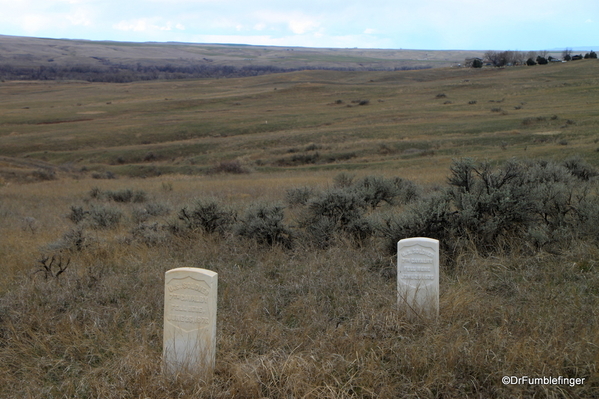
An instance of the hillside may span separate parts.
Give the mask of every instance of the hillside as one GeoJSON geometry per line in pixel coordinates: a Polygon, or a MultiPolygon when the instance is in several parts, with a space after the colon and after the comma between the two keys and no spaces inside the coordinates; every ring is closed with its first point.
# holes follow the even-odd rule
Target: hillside
{"type": "Polygon", "coordinates": [[[339,49],[207,44],[181,43],[144,43],[67,40],[0,36],[0,77],[13,79],[32,75],[41,79],[66,79],[97,80],[99,74],[120,74],[122,79],[132,80],[177,77],[174,73],[187,74],[191,77],[222,76],[234,75],[230,68],[245,70],[235,74],[239,76],[275,71],[307,69],[375,70],[414,69],[451,66],[462,63],[466,57],[481,56],[481,52],[469,51],[392,50],[366,49],[339,49]]]}
{"type": "Polygon", "coordinates": [[[597,98],[594,94],[598,83],[596,59],[534,67],[466,69],[441,68],[419,71],[363,72],[307,71],[239,79],[228,79],[138,82],[123,84],[72,82],[5,82],[0,85],[0,151],[4,179],[30,179],[32,171],[53,169],[55,173],[109,173],[115,175],[147,176],[168,173],[205,174],[221,163],[239,163],[238,170],[269,171],[299,169],[329,170],[334,169],[422,167],[434,162],[447,165],[454,156],[471,156],[498,159],[516,156],[564,156],[581,153],[592,162],[596,161],[597,98]],[[23,169],[25,159],[30,167],[23,169]]]}

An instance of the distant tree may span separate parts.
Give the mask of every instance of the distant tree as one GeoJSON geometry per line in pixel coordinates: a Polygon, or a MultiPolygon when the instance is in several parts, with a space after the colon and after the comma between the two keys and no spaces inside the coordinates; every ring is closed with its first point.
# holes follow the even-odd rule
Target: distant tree
{"type": "Polygon", "coordinates": [[[513,63],[516,65],[524,65],[527,59],[526,53],[521,51],[515,51],[513,55],[513,63]]]}
{"type": "Polygon", "coordinates": [[[533,59],[533,60],[537,58],[538,54],[536,51],[528,51],[526,54],[526,58],[529,59],[533,59]]]}
{"type": "Polygon", "coordinates": [[[571,48],[567,48],[562,51],[562,59],[566,61],[570,61],[572,57],[571,54],[572,54],[572,50],[571,48]]]}
{"type": "Polygon", "coordinates": [[[597,53],[592,50],[591,51],[589,54],[589,58],[592,59],[597,59],[597,53]]]}
{"type": "Polygon", "coordinates": [[[483,64],[483,62],[482,60],[477,58],[472,61],[472,67],[475,68],[482,68],[483,64]]]}
{"type": "Polygon", "coordinates": [[[512,51],[487,51],[485,54],[485,59],[489,61],[493,66],[500,67],[505,66],[509,64],[516,64],[519,56],[518,52],[512,51]]]}
{"type": "Polygon", "coordinates": [[[499,52],[495,51],[487,51],[484,56],[485,56],[485,60],[486,60],[492,64],[494,66],[500,66],[499,63],[500,63],[499,56],[499,52]]]}
{"type": "Polygon", "coordinates": [[[548,64],[548,60],[545,58],[539,55],[536,60],[536,61],[539,65],[543,65],[548,64]]]}
{"type": "Polygon", "coordinates": [[[528,60],[526,62],[527,65],[530,66],[536,65],[536,63],[533,58],[528,58],[528,60]]]}

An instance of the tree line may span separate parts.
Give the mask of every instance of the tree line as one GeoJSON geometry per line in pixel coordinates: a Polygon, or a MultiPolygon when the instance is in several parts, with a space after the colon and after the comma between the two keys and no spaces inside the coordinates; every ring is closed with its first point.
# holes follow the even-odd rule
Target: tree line
{"type": "Polygon", "coordinates": [[[526,65],[530,66],[539,64],[540,65],[547,64],[553,61],[569,61],[592,58],[597,60],[597,54],[593,51],[587,53],[583,56],[582,54],[576,55],[572,55],[572,49],[568,48],[562,51],[562,58],[558,59],[550,55],[548,50],[536,51],[530,51],[526,52],[522,51],[487,51],[484,55],[484,59],[475,59],[471,64],[472,67],[482,67],[485,61],[495,67],[510,66],[526,65]]]}
{"type": "Polygon", "coordinates": [[[327,67],[307,66],[295,68],[282,68],[268,65],[256,66],[244,66],[240,67],[224,65],[188,65],[184,66],[168,64],[164,65],[152,65],[148,66],[139,64],[134,65],[106,63],[102,66],[79,65],[22,67],[0,64],[0,80],[82,80],[90,82],[101,82],[126,83],[134,81],[151,80],[216,78],[248,77],[276,73],[290,72],[302,70],[319,70],[352,71],[364,70],[375,71],[428,69],[432,66],[406,66],[391,68],[375,68],[327,67]]]}

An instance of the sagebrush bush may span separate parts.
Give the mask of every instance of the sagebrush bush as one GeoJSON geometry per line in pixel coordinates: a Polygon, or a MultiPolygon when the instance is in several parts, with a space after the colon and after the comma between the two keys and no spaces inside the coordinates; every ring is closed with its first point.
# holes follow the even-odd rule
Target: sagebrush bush
{"type": "Polygon", "coordinates": [[[300,187],[298,188],[292,188],[287,190],[286,195],[286,201],[289,206],[305,205],[308,201],[314,194],[314,190],[310,187],[300,187]]]}
{"type": "Polygon", "coordinates": [[[89,194],[90,198],[95,199],[101,199],[103,196],[103,192],[100,188],[96,187],[94,187],[90,190],[89,194]]]}
{"type": "Polygon", "coordinates": [[[386,179],[379,176],[367,176],[353,184],[353,189],[366,204],[373,209],[380,205],[382,201],[391,205],[395,203],[395,199],[399,194],[399,188],[395,185],[391,179],[386,179]]]}
{"type": "Polygon", "coordinates": [[[355,174],[351,174],[346,172],[342,172],[337,175],[333,178],[333,181],[334,187],[341,188],[350,187],[353,183],[355,178],[355,174]]]}
{"type": "Polygon", "coordinates": [[[84,229],[79,227],[68,231],[64,234],[62,240],[66,249],[70,250],[81,251],[92,241],[86,233],[84,229]]]}
{"type": "Polygon", "coordinates": [[[350,186],[373,210],[383,203],[391,205],[402,205],[416,200],[420,196],[418,186],[410,181],[398,177],[394,178],[386,178],[379,176],[367,176],[350,186]]]}
{"type": "Polygon", "coordinates": [[[84,228],[80,225],[75,228],[69,230],[63,234],[62,238],[56,241],[50,243],[45,246],[45,249],[52,251],[63,251],[72,252],[81,251],[89,245],[93,241],[87,234],[84,228]]]}
{"type": "Polygon", "coordinates": [[[74,205],[70,207],[71,211],[67,216],[67,218],[71,220],[73,223],[78,224],[82,222],[87,216],[90,213],[82,208],[84,207],[78,206],[74,206],[74,205]]]}
{"type": "Polygon", "coordinates": [[[112,201],[124,203],[133,202],[138,203],[145,202],[147,198],[147,194],[142,190],[138,190],[124,189],[125,190],[113,191],[115,192],[109,190],[105,192],[105,196],[112,201]]]}
{"type": "Polygon", "coordinates": [[[55,170],[49,169],[39,169],[32,172],[32,176],[36,179],[42,181],[56,180],[57,179],[57,175],[55,170]]]}
{"type": "Polygon", "coordinates": [[[274,204],[259,203],[249,207],[245,214],[236,227],[236,233],[241,236],[255,240],[262,244],[266,244],[271,246],[279,244],[290,249],[293,241],[293,232],[283,222],[284,216],[284,207],[280,205],[274,204]]]}
{"type": "Polygon", "coordinates": [[[226,173],[233,174],[245,174],[250,173],[250,170],[243,166],[239,160],[233,160],[229,161],[223,161],[211,168],[208,172],[208,174],[226,173]]]}
{"type": "Polygon", "coordinates": [[[200,199],[191,207],[185,207],[179,211],[178,218],[184,222],[187,229],[194,230],[199,229],[208,234],[219,233],[224,233],[230,230],[237,217],[237,213],[233,210],[227,208],[221,205],[217,200],[213,199],[206,200],[200,199]]]}
{"type": "Polygon", "coordinates": [[[367,176],[355,181],[355,175],[343,172],[333,178],[333,188],[319,192],[305,189],[296,189],[288,190],[288,203],[295,206],[299,205],[304,207],[300,213],[298,224],[310,241],[320,247],[325,248],[332,244],[335,237],[343,236],[360,242],[374,235],[375,231],[372,219],[368,216],[383,204],[389,206],[404,205],[413,201],[420,197],[421,189],[413,182],[400,178],[387,178],[379,176],[367,176]]]}
{"type": "Polygon", "coordinates": [[[576,238],[591,237],[597,230],[594,226],[599,205],[594,178],[597,172],[590,166],[579,160],[567,160],[562,163],[550,161],[512,160],[495,167],[487,162],[476,162],[471,159],[460,159],[452,164],[448,179],[449,187],[401,213],[396,213],[377,220],[376,231],[385,238],[389,251],[395,251],[395,244],[399,239],[415,236],[424,236],[439,239],[450,253],[455,253],[466,243],[481,253],[494,253],[516,247],[526,246],[534,250],[542,248],[553,250],[566,247],[576,238]]]}
{"type": "Polygon", "coordinates": [[[359,232],[358,236],[363,236],[365,220],[363,220],[365,211],[368,205],[360,195],[350,188],[333,188],[320,193],[316,196],[310,199],[307,203],[300,221],[300,226],[304,227],[307,233],[318,246],[325,247],[329,245],[335,234],[346,233],[359,232]],[[356,230],[357,225],[363,227],[356,230]]]}
{"type": "Polygon", "coordinates": [[[397,242],[402,239],[412,237],[426,237],[438,239],[444,252],[455,247],[454,220],[455,214],[451,209],[450,199],[446,192],[439,192],[431,195],[412,205],[403,212],[395,212],[384,214],[374,218],[374,231],[384,239],[384,246],[391,255],[397,251],[397,242]]]}
{"type": "Polygon", "coordinates": [[[152,223],[140,223],[130,231],[133,239],[150,247],[156,246],[164,243],[168,240],[168,236],[167,229],[162,225],[156,222],[152,223]]]}
{"type": "Polygon", "coordinates": [[[306,154],[296,154],[290,157],[282,158],[279,159],[274,163],[279,166],[296,166],[308,164],[313,164],[318,163],[321,159],[321,155],[317,152],[306,154]]]}
{"type": "Polygon", "coordinates": [[[587,162],[578,156],[574,156],[567,159],[563,162],[563,166],[568,169],[570,173],[581,180],[588,181],[598,175],[597,169],[593,167],[587,162]]]}
{"type": "Polygon", "coordinates": [[[146,221],[152,217],[161,216],[165,216],[171,213],[171,209],[167,205],[159,203],[147,203],[145,206],[141,207],[134,208],[131,213],[134,221],[138,223],[146,221]]]}
{"type": "Polygon", "coordinates": [[[121,210],[117,208],[108,206],[103,206],[95,205],[90,208],[89,213],[89,221],[92,228],[101,229],[106,229],[115,228],[120,222],[123,215],[121,210]]]}
{"type": "Polygon", "coordinates": [[[147,193],[143,190],[121,189],[123,190],[114,191],[108,190],[104,191],[96,187],[91,189],[89,194],[90,198],[100,200],[108,200],[121,203],[131,203],[129,202],[140,203],[147,201],[147,193]]]}
{"type": "Polygon", "coordinates": [[[456,210],[453,220],[453,226],[456,233],[470,238],[480,250],[491,251],[498,245],[498,238],[520,236],[532,220],[533,205],[528,186],[526,184],[526,173],[521,164],[514,161],[508,162],[498,169],[493,169],[489,163],[474,164],[469,161],[457,161],[463,163],[459,168],[461,173],[450,178],[451,187],[448,192],[452,207],[456,210]],[[460,177],[468,176],[465,180],[459,181],[460,177]]]}

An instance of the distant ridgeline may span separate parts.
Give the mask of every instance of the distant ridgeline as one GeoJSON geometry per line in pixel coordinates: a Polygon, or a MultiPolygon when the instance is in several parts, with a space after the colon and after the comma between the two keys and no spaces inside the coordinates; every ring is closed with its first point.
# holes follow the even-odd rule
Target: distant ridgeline
{"type": "Polygon", "coordinates": [[[344,67],[326,67],[308,66],[297,68],[282,68],[268,65],[260,66],[247,66],[239,67],[223,65],[191,65],[187,66],[163,65],[157,65],[147,66],[139,64],[135,65],[117,64],[110,63],[103,66],[90,66],[86,65],[21,67],[0,64],[0,80],[83,80],[91,82],[107,82],[122,83],[145,80],[220,78],[245,77],[305,70],[361,71],[381,71],[430,69],[432,66],[407,66],[391,68],[384,68],[362,67],[358,68],[344,67]]]}

